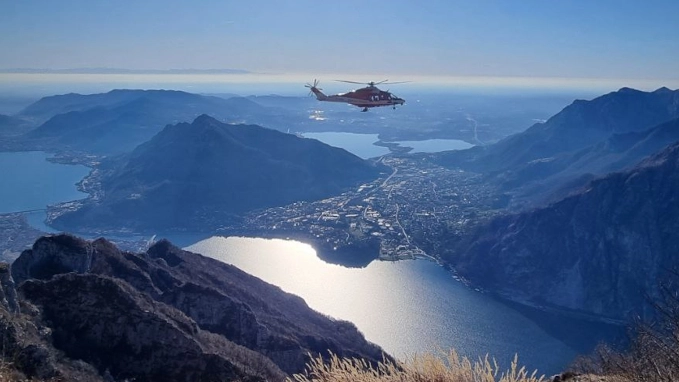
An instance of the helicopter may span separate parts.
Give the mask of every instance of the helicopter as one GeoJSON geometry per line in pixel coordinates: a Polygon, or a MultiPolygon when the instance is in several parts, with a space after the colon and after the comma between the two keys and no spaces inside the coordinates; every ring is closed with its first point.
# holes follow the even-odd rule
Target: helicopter
{"type": "Polygon", "coordinates": [[[362,108],[361,112],[367,112],[370,107],[392,106],[395,110],[397,105],[403,105],[405,100],[394,95],[388,91],[381,90],[375,85],[386,84],[394,84],[410,82],[411,81],[393,82],[389,82],[385,80],[378,82],[372,82],[365,83],[352,81],[338,80],[335,81],[356,84],[367,85],[369,86],[354,90],[346,93],[342,93],[334,95],[325,95],[318,86],[320,81],[314,80],[312,85],[308,83],[304,86],[310,89],[310,94],[313,93],[319,101],[334,102],[341,102],[350,104],[362,108]]]}

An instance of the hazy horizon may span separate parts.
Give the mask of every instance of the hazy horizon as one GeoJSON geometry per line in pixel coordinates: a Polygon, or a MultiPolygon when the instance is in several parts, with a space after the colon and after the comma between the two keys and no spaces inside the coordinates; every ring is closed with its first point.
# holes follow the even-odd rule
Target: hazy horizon
{"type": "Polygon", "coordinates": [[[285,96],[305,96],[309,92],[302,86],[316,79],[321,80],[321,86],[327,94],[344,92],[361,86],[337,82],[336,79],[347,79],[355,81],[407,80],[412,82],[386,87],[398,94],[419,93],[423,92],[507,94],[523,93],[597,95],[615,91],[623,87],[629,87],[645,91],[653,91],[660,87],[679,88],[679,81],[610,79],[511,77],[447,77],[421,76],[399,77],[372,77],[364,75],[334,74],[321,76],[250,73],[219,74],[199,73],[175,73],[167,74],[138,72],[124,73],[53,73],[48,72],[18,73],[0,72],[0,95],[13,95],[27,97],[39,97],[57,94],[72,93],[81,93],[86,94],[107,92],[114,89],[158,89],[177,90],[198,93],[231,93],[244,96],[273,94],[285,96]]]}

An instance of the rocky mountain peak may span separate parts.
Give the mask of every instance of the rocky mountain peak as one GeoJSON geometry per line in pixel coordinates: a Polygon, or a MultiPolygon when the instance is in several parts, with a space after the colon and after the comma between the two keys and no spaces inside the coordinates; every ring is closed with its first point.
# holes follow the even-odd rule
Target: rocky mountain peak
{"type": "Polygon", "coordinates": [[[16,283],[19,284],[28,279],[36,279],[45,280],[50,278],[56,274],[72,272],[83,273],[88,272],[91,262],[92,248],[90,243],[84,240],[71,235],[59,235],[45,236],[38,239],[34,244],[30,250],[24,251],[20,257],[16,259],[12,266],[12,276],[16,283]]]}
{"type": "Polygon", "coordinates": [[[672,91],[672,90],[668,88],[663,86],[655,90],[654,93],[671,93],[672,91]]]}
{"type": "Polygon", "coordinates": [[[218,121],[214,118],[206,114],[202,114],[197,117],[194,120],[191,124],[192,126],[197,127],[216,127],[221,123],[218,121]]]}

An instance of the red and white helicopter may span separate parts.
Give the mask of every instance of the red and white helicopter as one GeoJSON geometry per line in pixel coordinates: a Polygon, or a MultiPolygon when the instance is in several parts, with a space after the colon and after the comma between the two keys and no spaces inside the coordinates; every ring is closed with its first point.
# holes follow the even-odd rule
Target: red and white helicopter
{"type": "MultiPolygon", "coordinates": [[[[388,82],[388,80],[377,82],[372,82],[366,83],[367,87],[362,88],[345,93],[333,95],[325,95],[318,86],[320,81],[314,80],[313,84],[306,84],[305,87],[309,88],[319,101],[334,102],[341,102],[346,103],[363,108],[362,112],[367,112],[368,108],[386,106],[391,106],[395,109],[397,105],[403,105],[405,100],[396,96],[388,91],[379,90],[375,85],[384,84],[392,84],[405,83],[410,81],[396,82],[388,82]]],[[[336,81],[356,84],[365,84],[360,82],[338,80],[336,81]]]]}

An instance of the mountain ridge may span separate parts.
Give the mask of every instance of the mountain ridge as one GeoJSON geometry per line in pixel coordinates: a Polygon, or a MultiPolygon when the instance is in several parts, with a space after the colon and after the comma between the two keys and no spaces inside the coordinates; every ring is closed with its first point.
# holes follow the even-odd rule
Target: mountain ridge
{"type": "Polygon", "coordinates": [[[486,172],[497,172],[529,161],[552,156],[561,152],[582,149],[605,139],[614,133],[623,133],[641,131],[679,117],[679,90],[672,90],[661,88],[653,92],[645,92],[628,88],[621,89],[596,98],[590,101],[577,100],[543,123],[537,123],[523,132],[508,137],[491,146],[474,148],[461,152],[452,152],[441,155],[439,161],[444,164],[461,166],[486,172]],[[485,163],[473,163],[481,160],[485,163]]]}
{"type": "Polygon", "coordinates": [[[106,226],[106,222],[121,227],[131,222],[135,229],[150,229],[174,227],[194,227],[215,229],[221,220],[231,221],[240,214],[253,209],[283,205],[302,200],[322,199],[362,182],[375,179],[381,172],[377,164],[363,160],[344,150],[326,145],[318,141],[299,137],[254,125],[228,125],[202,114],[192,122],[169,125],[149,141],[136,148],[133,152],[102,165],[100,177],[101,191],[99,195],[84,203],[80,210],[60,216],[54,221],[58,226],[82,229],[106,226]]]}
{"type": "Polygon", "coordinates": [[[650,93],[628,88],[600,96],[589,101],[577,100],[544,122],[535,124],[523,132],[508,137],[492,145],[474,147],[467,150],[430,154],[429,158],[435,163],[448,167],[455,167],[474,172],[482,173],[488,182],[502,192],[512,196],[509,207],[515,209],[535,207],[546,201],[553,201],[591,178],[632,165],[671,142],[673,131],[662,124],[675,123],[679,116],[679,90],[660,88],[650,93]],[[624,148],[629,149],[625,158],[617,161],[612,158],[624,148]],[[665,131],[654,135],[647,132],[657,128],[665,131]],[[642,140],[647,140],[644,148],[641,144],[642,140]],[[640,144],[632,151],[634,144],[640,144]],[[578,180],[579,176],[586,180],[578,180]]]}
{"type": "Polygon", "coordinates": [[[670,144],[679,140],[679,117],[646,130],[635,132],[615,134],[603,141],[575,152],[562,153],[549,161],[534,161],[514,171],[508,171],[498,178],[502,183],[502,188],[515,190],[513,204],[517,205],[523,202],[530,206],[538,207],[541,203],[555,201],[578,188],[583,186],[593,178],[632,167],[645,158],[658,152],[670,144]]]}
{"type": "Polygon", "coordinates": [[[150,139],[167,124],[189,121],[195,119],[198,115],[208,113],[220,118],[237,120],[249,115],[267,116],[267,108],[241,97],[226,99],[177,91],[161,90],[113,90],[107,93],[87,95],[74,94],[46,97],[27,107],[18,115],[40,123],[25,135],[27,144],[39,145],[61,149],[67,148],[98,154],[118,154],[130,151],[140,144],[150,139]]]}

